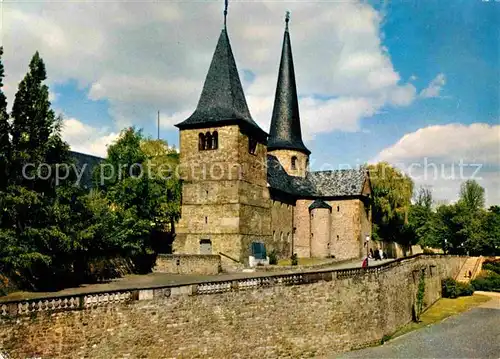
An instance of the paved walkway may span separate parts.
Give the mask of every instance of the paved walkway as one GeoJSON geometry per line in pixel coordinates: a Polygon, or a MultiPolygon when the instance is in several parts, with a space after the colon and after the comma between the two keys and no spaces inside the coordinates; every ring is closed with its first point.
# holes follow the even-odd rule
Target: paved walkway
{"type": "MultiPolygon", "coordinates": [[[[221,281],[247,278],[262,277],[293,273],[297,271],[286,270],[282,272],[265,272],[261,271],[237,273],[225,273],[217,275],[187,275],[160,273],[152,273],[144,275],[130,275],[107,282],[103,283],[83,285],[76,288],[69,288],[55,292],[16,292],[0,298],[0,303],[6,301],[11,300],[32,299],[37,298],[79,294],[118,290],[148,288],[159,287],[171,285],[178,285],[198,283],[210,281],[221,281]]],[[[311,268],[309,271],[305,269],[299,272],[316,271],[326,271],[336,269],[341,269],[360,268],[362,264],[362,259],[346,262],[334,264],[329,267],[318,269],[311,268]]],[[[387,259],[378,261],[370,260],[369,265],[375,266],[395,260],[393,259],[387,259]]]]}
{"type": "Polygon", "coordinates": [[[500,358],[500,293],[480,293],[492,296],[492,300],[482,305],[464,313],[451,317],[439,323],[429,326],[394,339],[381,346],[351,352],[344,354],[339,358],[465,358],[491,358],[496,359],[500,358]]]}

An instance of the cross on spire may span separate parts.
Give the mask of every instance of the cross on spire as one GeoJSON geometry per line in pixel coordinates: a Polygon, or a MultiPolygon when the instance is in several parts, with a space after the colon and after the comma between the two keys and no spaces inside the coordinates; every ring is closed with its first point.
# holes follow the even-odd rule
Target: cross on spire
{"type": "Polygon", "coordinates": [[[290,18],[290,11],[286,11],[285,19],[286,25],[286,26],[285,30],[288,31],[288,25],[290,18]]]}
{"type": "Polygon", "coordinates": [[[228,6],[228,0],[225,0],[224,16],[224,29],[226,29],[227,12],[228,6]]]}

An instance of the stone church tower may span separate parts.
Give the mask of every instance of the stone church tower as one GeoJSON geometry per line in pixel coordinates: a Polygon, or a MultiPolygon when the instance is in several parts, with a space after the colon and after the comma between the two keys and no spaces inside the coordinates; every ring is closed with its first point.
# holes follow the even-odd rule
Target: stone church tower
{"type": "Polygon", "coordinates": [[[360,258],[363,254],[365,237],[371,234],[371,186],[368,171],[364,168],[328,171],[309,171],[309,152],[302,139],[297,90],[287,16],[269,137],[252,119],[240,81],[225,24],[220,35],[196,110],[188,119],[176,125],[180,131],[180,160],[182,180],[182,198],[181,217],[173,247],[176,254],[221,254],[223,266],[227,268],[236,261],[247,265],[253,242],[265,244],[267,253],[273,251],[281,258],[289,258],[293,252],[300,257],[334,257],[338,259],[360,258]]]}
{"type": "Polygon", "coordinates": [[[241,84],[225,24],[224,23],[196,110],[188,119],[176,125],[180,131],[180,158],[182,182],[182,202],[181,219],[177,228],[177,237],[174,243],[174,253],[205,254],[224,254],[223,260],[229,261],[227,256],[242,262],[248,261],[251,241],[265,242],[270,236],[270,206],[266,167],[267,155],[267,134],[255,123],[250,114],[241,84]]]}
{"type": "Polygon", "coordinates": [[[308,170],[310,152],[305,146],[302,139],[296,83],[290,37],[288,25],[289,19],[289,13],[287,13],[283,44],[273,111],[270,130],[270,135],[268,143],[268,153],[276,157],[288,174],[294,176],[305,177],[308,170]]]}

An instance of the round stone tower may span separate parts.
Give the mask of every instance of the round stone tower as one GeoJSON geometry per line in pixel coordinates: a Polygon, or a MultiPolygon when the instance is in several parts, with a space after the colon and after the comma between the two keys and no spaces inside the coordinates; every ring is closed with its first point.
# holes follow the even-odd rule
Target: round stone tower
{"type": "Polygon", "coordinates": [[[318,199],[313,202],[309,207],[310,217],[310,226],[311,230],[310,239],[311,257],[320,258],[325,258],[330,256],[330,243],[331,221],[331,215],[332,207],[323,201],[318,199]]]}

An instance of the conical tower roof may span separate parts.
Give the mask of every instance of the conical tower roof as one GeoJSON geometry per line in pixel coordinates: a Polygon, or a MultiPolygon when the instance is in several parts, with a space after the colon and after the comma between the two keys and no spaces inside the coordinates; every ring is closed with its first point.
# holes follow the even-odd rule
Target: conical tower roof
{"type": "Polygon", "coordinates": [[[197,107],[193,114],[186,120],[176,125],[180,129],[209,127],[233,124],[238,124],[267,137],[267,134],[255,123],[250,114],[242,87],[228,36],[226,27],[224,26],[219,38],[197,107]]]}
{"type": "Polygon", "coordinates": [[[286,26],[284,36],[280,66],[270,130],[270,136],[268,140],[268,150],[285,149],[297,150],[309,155],[310,151],[305,146],[302,139],[298,101],[295,77],[290,37],[288,26],[289,16],[287,12],[286,21],[286,26]]]}

